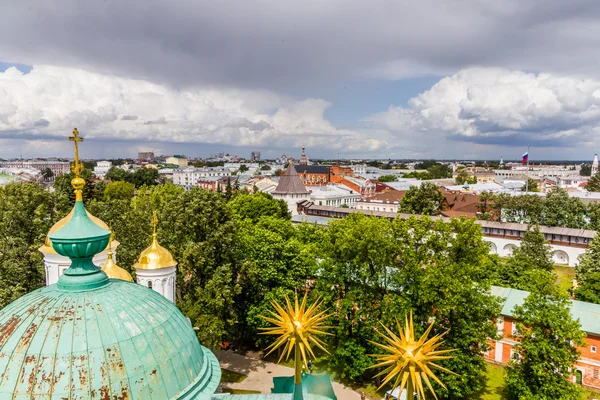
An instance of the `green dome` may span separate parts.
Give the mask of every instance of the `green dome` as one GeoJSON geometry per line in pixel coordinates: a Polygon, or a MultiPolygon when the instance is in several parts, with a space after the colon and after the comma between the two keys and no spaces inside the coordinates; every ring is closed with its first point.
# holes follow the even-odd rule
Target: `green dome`
{"type": "Polygon", "coordinates": [[[172,399],[188,399],[203,398],[203,394],[213,394],[221,377],[219,365],[213,354],[199,344],[192,326],[176,306],[155,291],[137,284],[111,279],[108,284],[96,290],[76,291],[64,290],[55,285],[42,288],[22,297],[0,311],[0,399],[172,399]]]}

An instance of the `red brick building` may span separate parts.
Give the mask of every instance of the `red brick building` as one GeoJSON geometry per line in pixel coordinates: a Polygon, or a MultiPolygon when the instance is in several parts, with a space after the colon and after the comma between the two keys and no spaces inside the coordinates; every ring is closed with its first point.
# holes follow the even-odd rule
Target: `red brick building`
{"type": "MultiPolygon", "coordinates": [[[[587,334],[584,347],[579,348],[581,355],[579,360],[573,367],[573,374],[571,379],[575,382],[589,388],[600,390],[600,317],[600,305],[578,301],[572,301],[571,314],[575,319],[579,319],[583,331],[587,334]]],[[[514,289],[498,287],[492,287],[492,294],[503,298],[504,302],[500,317],[497,322],[498,332],[501,340],[490,340],[491,349],[486,353],[485,357],[488,361],[502,365],[506,365],[514,354],[513,346],[517,343],[514,337],[516,330],[516,321],[513,317],[513,310],[516,305],[520,305],[529,294],[528,292],[514,289]]]]}

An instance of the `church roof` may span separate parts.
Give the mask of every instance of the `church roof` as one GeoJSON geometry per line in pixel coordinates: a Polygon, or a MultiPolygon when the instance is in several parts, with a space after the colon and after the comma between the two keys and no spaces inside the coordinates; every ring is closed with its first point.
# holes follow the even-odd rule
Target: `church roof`
{"type": "Polygon", "coordinates": [[[280,181],[276,189],[271,194],[308,194],[310,193],[306,188],[300,177],[298,175],[296,171],[292,162],[290,162],[287,168],[282,176],[281,175],[280,181]]]}
{"type": "Polygon", "coordinates": [[[177,263],[170,252],[159,244],[157,238],[157,233],[156,228],[158,221],[156,217],[156,213],[154,213],[153,218],[154,231],[151,245],[144,250],[140,255],[137,263],[134,264],[134,268],[145,270],[154,270],[175,267],[177,263]]]}

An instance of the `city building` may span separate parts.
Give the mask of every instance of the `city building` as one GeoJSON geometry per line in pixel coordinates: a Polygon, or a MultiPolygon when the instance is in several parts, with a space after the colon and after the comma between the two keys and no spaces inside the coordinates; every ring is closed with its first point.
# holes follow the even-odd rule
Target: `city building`
{"type": "Polygon", "coordinates": [[[250,160],[253,161],[260,161],[261,157],[261,155],[260,151],[255,151],[251,152],[250,160]]]}
{"type": "Polygon", "coordinates": [[[357,192],[341,184],[332,184],[324,186],[309,187],[310,193],[309,199],[316,204],[333,206],[354,208],[360,196],[357,192]]]}
{"type": "MultiPolygon", "coordinates": [[[[600,390],[600,342],[600,326],[598,316],[600,312],[600,305],[573,300],[571,304],[571,314],[574,319],[579,319],[582,331],[586,332],[585,346],[577,348],[581,353],[580,358],[573,367],[572,381],[585,387],[600,390]]],[[[503,299],[501,314],[497,321],[498,335],[501,339],[497,340],[488,340],[491,348],[484,356],[490,362],[505,365],[515,357],[514,345],[518,343],[514,337],[518,332],[517,321],[514,317],[514,307],[522,304],[529,293],[521,290],[492,286],[492,294],[503,299]]]]}
{"type": "Polygon", "coordinates": [[[147,152],[138,152],[138,158],[137,156],[138,161],[144,161],[148,162],[153,161],[155,157],[154,152],[149,151],[147,152]]]}
{"type": "Polygon", "coordinates": [[[231,176],[231,172],[228,168],[220,167],[208,167],[204,168],[192,168],[178,169],[173,171],[172,178],[174,184],[188,188],[197,184],[199,180],[206,178],[217,178],[227,176],[231,176]]]}
{"type": "Polygon", "coordinates": [[[305,166],[310,164],[310,162],[305,152],[305,148],[303,146],[300,159],[298,164],[300,165],[304,165],[305,166]]]}
{"type": "Polygon", "coordinates": [[[94,168],[93,172],[95,176],[99,178],[104,179],[107,173],[110,169],[112,166],[112,162],[110,161],[99,161],[94,168]]]}
{"type": "Polygon", "coordinates": [[[297,208],[297,203],[302,200],[308,200],[310,193],[306,188],[295,169],[292,161],[290,161],[287,168],[282,175],[279,183],[275,190],[270,193],[276,199],[283,199],[288,204],[288,208],[292,215],[296,215],[298,213],[297,208]]]}
{"type": "Polygon", "coordinates": [[[298,175],[306,186],[327,185],[330,181],[330,173],[329,175],[330,166],[324,165],[296,165],[295,167],[298,175]]]}
{"type": "Polygon", "coordinates": [[[247,189],[251,194],[256,190],[260,192],[266,193],[270,193],[275,190],[279,183],[279,182],[274,180],[269,177],[259,177],[254,177],[248,180],[243,184],[243,188],[247,189]]]}
{"type": "Polygon", "coordinates": [[[370,197],[376,193],[376,185],[370,180],[365,178],[354,176],[345,176],[338,182],[344,185],[359,193],[363,197],[370,197]]]}
{"type": "Polygon", "coordinates": [[[373,211],[379,211],[395,213],[399,212],[401,201],[406,192],[405,191],[389,190],[384,192],[378,193],[370,197],[361,198],[356,204],[356,208],[360,210],[373,211]]]}
{"type": "Polygon", "coordinates": [[[152,219],[153,229],[152,241],[149,247],[142,251],[138,259],[138,262],[134,264],[138,284],[145,286],[155,291],[175,304],[176,282],[176,276],[177,264],[170,252],[159,244],[157,238],[157,230],[158,220],[155,211],[152,219]]]}
{"type": "Polygon", "coordinates": [[[598,173],[598,169],[599,163],[597,154],[595,154],[594,157],[593,161],[592,166],[591,174],[592,176],[598,173]]]}
{"type": "Polygon", "coordinates": [[[51,161],[44,161],[22,160],[16,160],[14,161],[4,161],[0,162],[0,166],[8,168],[29,169],[35,169],[39,171],[43,171],[47,168],[50,169],[55,177],[58,176],[69,173],[71,168],[71,162],[51,161]]]}
{"type": "Polygon", "coordinates": [[[166,158],[165,163],[168,164],[176,165],[180,167],[187,167],[188,165],[188,160],[186,157],[179,155],[175,155],[166,158]]]}

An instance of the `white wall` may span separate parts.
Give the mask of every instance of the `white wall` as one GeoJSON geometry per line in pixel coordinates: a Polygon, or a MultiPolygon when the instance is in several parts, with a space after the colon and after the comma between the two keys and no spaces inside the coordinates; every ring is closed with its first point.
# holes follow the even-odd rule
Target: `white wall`
{"type": "MultiPolygon", "coordinates": [[[[574,247],[551,244],[553,251],[553,261],[558,264],[563,264],[574,267],[578,262],[578,257],[585,252],[585,248],[574,247]]],[[[491,253],[496,254],[502,257],[508,257],[514,248],[520,246],[520,241],[512,239],[500,238],[484,236],[483,239],[488,242],[492,243],[491,253]]]]}

